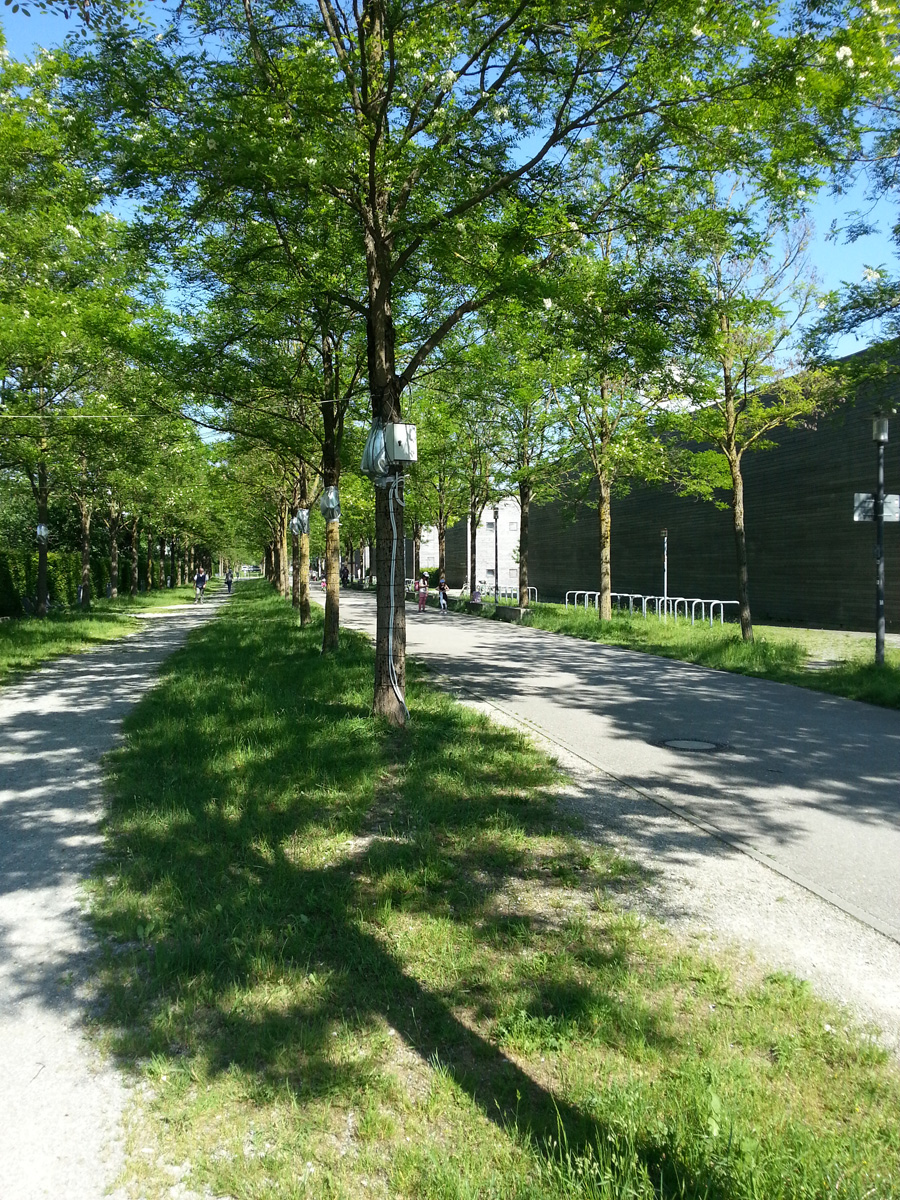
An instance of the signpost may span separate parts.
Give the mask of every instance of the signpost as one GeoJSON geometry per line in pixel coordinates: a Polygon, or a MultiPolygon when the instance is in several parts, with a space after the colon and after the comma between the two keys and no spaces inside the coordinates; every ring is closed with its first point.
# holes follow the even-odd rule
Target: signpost
{"type": "MultiPolygon", "coordinates": [[[[854,522],[873,522],[875,518],[875,493],[854,493],[854,507],[853,518],[854,522]]],[[[885,494],[884,499],[883,519],[885,523],[900,523],[900,494],[885,494]]]]}

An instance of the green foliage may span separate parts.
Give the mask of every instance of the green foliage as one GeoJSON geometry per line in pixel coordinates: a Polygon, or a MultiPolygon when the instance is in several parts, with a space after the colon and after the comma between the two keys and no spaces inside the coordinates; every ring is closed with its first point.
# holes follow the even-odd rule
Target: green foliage
{"type": "MultiPolygon", "coordinates": [[[[37,552],[8,551],[0,549],[0,615],[17,616],[25,611],[26,603],[32,610],[36,600],[37,582],[37,552]]],[[[82,577],[81,554],[73,551],[49,551],[48,556],[48,590],[51,605],[67,607],[76,605],[82,577]]],[[[91,558],[91,586],[94,597],[104,597],[110,580],[110,558],[95,553],[91,558]]],[[[120,572],[120,587],[123,578],[120,572]]]]}
{"type": "Polygon", "coordinates": [[[23,611],[22,598],[28,594],[25,565],[27,560],[25,556],[17,552],[12,552],[0,549],[0,616],[19,616],[23,611]]]}

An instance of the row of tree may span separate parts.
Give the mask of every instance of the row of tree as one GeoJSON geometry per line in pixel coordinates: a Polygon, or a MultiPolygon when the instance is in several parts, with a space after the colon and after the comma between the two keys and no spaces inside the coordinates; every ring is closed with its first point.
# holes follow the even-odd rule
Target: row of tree
{"type": "MultiPolygon", "coordinates": [[[[116,242],[118,223],[97,216],[106,245],[88,286],[67,275],[76,294],[106,295],[123,328],[104,346],[104,364],[117,352],[172,420],[187,413],[229,438],[221,466],[270,547],[272,573],[287,590],[288,518],[313,508],[320,491],[341,485],[345,533],[376,540],[378,600],[374,710],[399,724],[406,718],[402,544],[393,535],[404,503],[408,524],[445,523],[454,508],[452,474],[465,456],[499,459],[482,474],[493,489],[503,478],[521,493],[525,539],[529,499],[586,464],[597,483],[601,562],[608,592],[609,497],[616,480],[658,472],[675,437],[682,446],[680,479],[703,491],[726,481],[732,494],[739,562],[742,551],[741,456],[780,423],[805,419],[829,394],[822,378],[795,381],[781,348],[812,298],[796,292],[799,239],[789,231],[810,195],[850,161],[886,148],[896,156],[897,14],[843,0],[741,0],[709,6],[681,0],[608,6],[562,0],[485,5],[469,0],[435,6],[425,0],[292,0],[276,5],[184,0],[170,21],[108,0],[90,6],[90,25],[63,53],[44,60],[16,85],[14,106],[32,105],[24,125],[62,143],[91,213],[102,191],[139,205],[116,242]],[[422,457],[404,501],[399,487],[366,489],[341,466],[356,459],[359,422],[398,422],[406,410],[419,424],[422,457]],[[500,409],[508,415],[497,452],[500,409]]],[[[336,640],[339,526],[330,520],[324,530],[327,563],[326,646],[336,640]]],[[[304,617],[305,524],[297,522],[293,553],[295,598],[304,617]]],[[[82,254],[91,237],[61,210],[65,253],[82,254]]],[[[28,173],[19,212],[35,212],[27,188],[41,185],[40,169],[28,173]]],[[[126,383],[121,407],[131,413],[145,393],[126,383]]],[[[472,487],[465,498],[471,516],[485,499],[472,487]]]]}

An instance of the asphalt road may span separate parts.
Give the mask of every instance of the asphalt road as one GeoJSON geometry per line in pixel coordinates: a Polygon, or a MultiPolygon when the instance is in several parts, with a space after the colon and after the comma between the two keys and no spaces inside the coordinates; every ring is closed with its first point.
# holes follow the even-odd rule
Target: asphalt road
{"type": "MultiPolygon", "coordinates": [[[[439,676],[531,726],[588,763],[716,835],[900,943],[900,713],[788,686],[603,646],[527,628],[430,610],[420,615],[407,604],[407,647],[439,676]],[[678,750],[665,743],[682,739],[713,744],[713,750],[678,750]]],[[[374,597],[343,591],[342,622],[374,633],[374,597]]]]}
{"type": "Polygon", "coordinates": [[[89,982],[94,947],[80,908],[79,887],[95,862],[101,846],[102,789],[101,755],[115,745],[123,717],[155,682],[159,666],[195,626],[216,614],[217,602],[147,611],[145,628],[137,634],[89,653],[60,659],[0,691],[0,1197],[4,1200],[101,1200],[116,1175],[122,1151],[120,1121],[126,1095],[119,1073],[97,1055],[82,1032],[91,1001],[89,982]]]}

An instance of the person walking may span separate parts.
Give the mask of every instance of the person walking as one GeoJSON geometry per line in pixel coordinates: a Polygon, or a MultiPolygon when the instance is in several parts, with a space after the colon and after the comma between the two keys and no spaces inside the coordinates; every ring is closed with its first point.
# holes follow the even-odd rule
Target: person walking
{"type": "Polygon", "coordinates": [[[417,586],[418,598],[418,612],[425,612],[428,591],[428,580],[423,572],[417,586]]]}
{"type": "Polygon", "coordinates": [[[232,587],[234,576],[232,569],[229,567],[225,575],[225,580],[228,594],[230,595],[232,591],[232,587]]]}
{"type": "Polygon", "coordinates": [[[448,612],[448,589],[445,577],[442,575],[439,581],[438,588],[439,604],[442,616],[448,612]]]}
{"type": "Polygon", "coordinates": [[[195,587],[195,603],[202,602],[205,587],[208,580],[208,576],[202,566],[198,568],[193,580],[195,587]]]}

